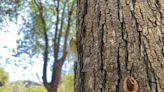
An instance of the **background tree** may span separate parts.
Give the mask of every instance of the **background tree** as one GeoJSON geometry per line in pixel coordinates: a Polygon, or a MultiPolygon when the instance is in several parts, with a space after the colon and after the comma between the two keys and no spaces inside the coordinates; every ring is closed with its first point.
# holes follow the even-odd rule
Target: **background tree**
{"type": "Polygon", "coordinates": [[[164,4],[162,0],[77,0],[77,39],[78,57],[77,68],[75,76],[75,92],[123,92],[123,86],[129,89],[124,89],[125,92],[137,92],[139,88],[139,92],[162,92],[164,89],[164,70],[163,66],[164,56],[164,22],[164,4]],[[137,91],[135,87],[139,87],[137,91]],[[129,88],[126,86],[132,86],[129,88]]]}
{"type": "Polygon", "coordinates": [[[57,92],[57,90],[59,82],[61,75],[62,66],[66,58],[67,52],[68,38],[70,30],[71,21],[74,5],[74,0],[70,7],[67,0],[64,1],[62,9],[62,11],[60,14],[60,2],[59,0],[55,1],[54,0],[54,4],[56,9],[56,15],[55,30],[53,38],[53,50],[54,58],[52,72],[51,82],[49,83],[48,84],[47,77],[48,56],[49,50],[48,51],[49,45],[49,40],[47,31],[47,24],[44,18],[45,18],[44,15],[43,10],[44,12],[44,6],[43,6],[41,1],[38,2],[34,0],[34,2],[38,10],[39,14],[37,17],[40,18],[40,22],[36,22],[37,24],[42,23],[40,27],[41,27],[43,33],[44,39],[44,57],[43,74],[43,83],[46,88],[47,88],[48,92],[57,92]],[[67,14],[67,21],[66,24],[64,24],[65,20],[64,21],[65,13],[67,14]],[[64,39],[63,43],[62,48],[60,48],[62,39],[63,41],[64,39]],[[62,37],[62,34],[64,30],[64,37],[62,37]],[[65,9],[67,8],[68,9],[67,13],[66,13],[65,9]],[[64,26],[66,26],[65,30],[64,27],[64,26]],[[68,5],[66,8],[66,4],[68,5]],[[62,16],[61,18],[58,16],[62,16]],[[58,55],[60,54],[61,56],[58,55]]]}
{"type": "Polygon", "coordinates": [[[1,67],[0,68],[0,86],[2,86],[6,85],[9,81],[9,77],[7,72],[1,67]]]}
{"type": "Polygon", "coordinates": [[[57,92],[57,89],[59,82],[61,74],[62,67],[67,55],[68,51],[69,40],[73,37],[73,35],[75,32],[75,20],[73,20],[75,17],[75,1],[73,0],[20,0],[15,0],[10,3],[10,0],[4,1],[6,0],[2,0],[2,4],[0,5],[2,10],[4,9],[5,13],[0,14],[6,16],[0,19],[5,23],[6,23],[4,18],[9,19],[10,19],[16,23],[19,23],[18,20],[21,20],[20,26],[21,28],[18,34],[21,36],[21,39],[17,40],[17,45],[18,43],[17,49],[13,50],[14,54],[13,56],[18,57],[25,57],[30,59],[29,62],[32,66],[33,58],[42,57],[44,58],[43,73],[43,83],[46,88],[49,92],[57,92]],[[51,69],[52,73],[51,76],[50,81],[48,81],[47,74],[47,69],[51,69]],[[12,12],[8,13],[8,10],[12,12]],[[9,15],[13,15],[13,17],[11,16],[9,15]]]}

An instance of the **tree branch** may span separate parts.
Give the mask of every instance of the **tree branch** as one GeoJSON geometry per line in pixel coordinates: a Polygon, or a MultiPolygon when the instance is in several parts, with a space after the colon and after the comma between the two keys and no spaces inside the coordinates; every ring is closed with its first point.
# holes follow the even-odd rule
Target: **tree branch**
{"type": "Polygon", "coordinates": [[[48,49],[49,45],[48,42],[48,38],[46,24],[43,14],[43,6],[42,6],[40,1],[39,5],[36,0],[34,0],[34,1],[36,5],[39,10],[39,13],[42,23],[44,35],[45,46],[44,53],[44,58],[43,71],[43,78],[42,76],[43,80],[43,84],[45,85],[46,88],[48,86],[47,77],[47,70],[48,56],[48,49]]]}
{"type": "MultiPolygon", "coordinates": [[[[54,84],[55,79],[56,75],[56,67],[58,60],[58,52],[59,50],[58,45],[58,41],[57,43],[58,39],[58,32],[59,18],[59,0],[57,0],[57,5],[56,7],[55,5],[57,14],[56,17],[56,23],[55,27],[56,25],[55,29],[54,40],[54,59],[53,66],[52,75],[51,84],[54,84]]],[[[55,0],[53,0],[54,2],[54,6],[55,4],[55,0]]]]}
{"type": "MultiPolygon", "coordinates": [[[[59,20],[59,0],[57,0],[56,13],[57,11],[56,20],[55,30],[54,39],[54,58],[56,62],[57,60],[59,48],[57,48],[57,42],[58,44],[57,40],[58,36],[57,38],[58,34],[58,30],[59,20]]],[[[54,6],[55,4],[55,0],[54,1],[54,6]]]]}
{"type": "Polygon", "coordinates": [[[63,56],[62,56],[60,61],[62,61],[61,64],[63,64],[65,60],[67,53],[67,43],[70,30],[70,25],[72,20],[71,19],[72,14],[74,9],[75,1],[76,0],[74,0],[71,6],[71,8],[68,13],[68,20],[67,24],[68,22],[65,35],[64,45],[63,52],[63,56]]]}
{"type": "MultiPolygon", "coordinates": [[[[66,39],[64,41],[63,52],[62,52],[63,54],[61,58],[61,59],[56,58],[58,57],[57,55],[55,60],[54,58],[54,63],[53,67],[52,76],[51,84],[55,86],[56,85],[58,85],[55,83],[59,83],[58,82],[60,78],[59,78],[61,75],[62,66],[65,60],[67,53],[67,43],[69,34],[70,30],[69,32],[70,28],[71,20],[72,12],[74,7],[73,7],[75,0],[72,4],[70,11],[68,13],[68,20],[67,24],[68,22],[67,26],[66,31],[64,38],[66,39]]],[[[60,28],[58,34],[58,38],[54,38],[59,40],[57,42],[57,44],[56,42],[54,46],[56,47],[57,51],[58,54],[60,46],[61,33],[63,28],[64,22],[64,17],[65,11],[64,13],[66,5],[66,4],[68,0],[66,0],[64,4],[64,6],[63,10],[61,23],[60,28]]],[[[57,24],[56,26],[58,26],[57,24]]],[[[57,32],[56,33],[57,35],[57,32]]]]}
{"type": "Polygon", "coordinates": [[[63,28],[64,23],[64,19],[65,13],[66,4],[68,1],[69,0],[65,0],[62,14],[61,22],[59,32],[58,40],[57,47],[59,52],[60,45],[60,41],[63,28]]]}

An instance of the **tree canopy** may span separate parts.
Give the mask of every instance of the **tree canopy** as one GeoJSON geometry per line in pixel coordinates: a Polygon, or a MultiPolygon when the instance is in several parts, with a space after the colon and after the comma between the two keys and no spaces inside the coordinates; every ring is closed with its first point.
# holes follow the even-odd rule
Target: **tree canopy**
{"type": "Polygon", "coordinates": [[[20,28],[20,30],[18,30],[18,35],[20,35],[20,39],[17,40],[17,48],[13,50],[13,56],[18,57],[28,58],[29,60],[28,64],[32,64],[34,58],[43,57],[44,64],[43,65],[43,83],[46,88],[49,89],[50,85],[55,87],[56,84],[58,84],[60,77],[63,64],[66,59],[69,49],[68,51],[70,40],[74,37],[75,31],[75,22],[76,24],[75,17],[75,12],[76,14],[75,7],[75,0],[13,0],[11,3],[10,0],[2,0],[2,2],[0,5],[0,11],[4,13],[0,14],[1,25],[1,29],[3,26],[7,26],[8,21],[9,22],[13,22],[17,24],[20,28]],[[50,83],[47,79],[47,69],[52,71],[50,83]]]}
{"type": "Polygon", "coordinates": [[[9,82],[9,77],[7,72],[1,67],[0,68],[0,86],[3,86],[9,82]]]}

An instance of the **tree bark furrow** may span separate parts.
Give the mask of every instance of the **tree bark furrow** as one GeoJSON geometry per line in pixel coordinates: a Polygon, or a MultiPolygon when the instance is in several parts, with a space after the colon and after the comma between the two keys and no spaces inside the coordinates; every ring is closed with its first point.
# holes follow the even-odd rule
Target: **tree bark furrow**
{"type": "MultiPolygon", "coordinates": [[[[78,61],[79,63],[83,62],[83,65],[78,64],[78,67],[85,67],[85,79],[81,76],[77,76],[76,79],[84,79],[82,85],[81,82],[77,82],[79,88],[83,88],[80,86],[83,86],[84,90],[76,90],[76,92],[123,92],[123,80],[129,76],[134,78],[139,88],[139,92],[163,92],[164,88],[164,62],[163,64],[164,58],[164,40],[163,42],[164,35],[163,28],[164,21],[163,16],[164,10],[164,3],[160,0],[91,0],[87,2],[87,13],[83,12],[84,5],[83,1],[79,0],[82,3],[79,3],[78,8],[78,24],[77,29],[79,34],[77,36],[77,43],[78,47],[83,47],[83,52],[78,48],[79,57],[78,61]]],[[[81,74],[78,69],[77,70],[77,75],[81,74]]]]}

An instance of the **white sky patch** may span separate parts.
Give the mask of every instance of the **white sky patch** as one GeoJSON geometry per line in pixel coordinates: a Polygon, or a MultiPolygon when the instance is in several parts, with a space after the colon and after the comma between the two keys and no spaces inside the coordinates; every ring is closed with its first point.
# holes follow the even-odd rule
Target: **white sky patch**
{"type": "Polygon", "coordinates": [[[0,31],[0,45],[3,46],[1,45],[6,46],[11,48],[16,47],[16,39],[20,38],[19,37],[17,34],[17,30],[19,30],[19,28],[16,24],[12,23],[9,23],[10,26],[9,26],[5,28],[2,28],[4,29],[0,31]]]}
{"type": "MultiPolygon", "coordinates": [[[[16,48],[17,45],[16,40],[20,38],[20,37],[17,33],[17,31],[21,28],[18,26],[19,25],[12,22],[8,22],[8,26],[4,28],[0,32],[0,66],[4,67],[4,68],[9,74],[9,79],[10,81],[25,80],[30,80],[38,82],[40,81],[38,79],[36,75],[37,72],[40,78],[42,75],[42,67],[43,63],[42,61],[38,59],[39,60],[34,60],[37,62],[34,62],[33,66],[29,65],[27,65],[27,69],[22,69],[21,65],[20,67],[15,66],[15,64],[12,60],[11,63],[9,59],[9,65],[6,61],[6,58],[13,59],[14,59],[16,63],[17,61],[21,59],[17,57],[13,57],[12,54],[12,49],[16,48]]],[[[21,61],[22,63],[25,61],[21,61]]],[[[26,61],[25,62],[26,64],[26,61]]]]}
{"type": "Polygon", "coordinates": [[[18,39],[18,36],[16,30],[20,29],[17,27],[19,26],[15,26],[17,25],[13,23],[9,23],[10,26],[3,28],[4,29],[0,31],[0,55],[2,60],[1,60],[0,64],[4,64],[6,62],[5,59],[7,58],[11,58],[12,54],[12,49],[15,48],[16,48],[16,39],[18,39]]]}

